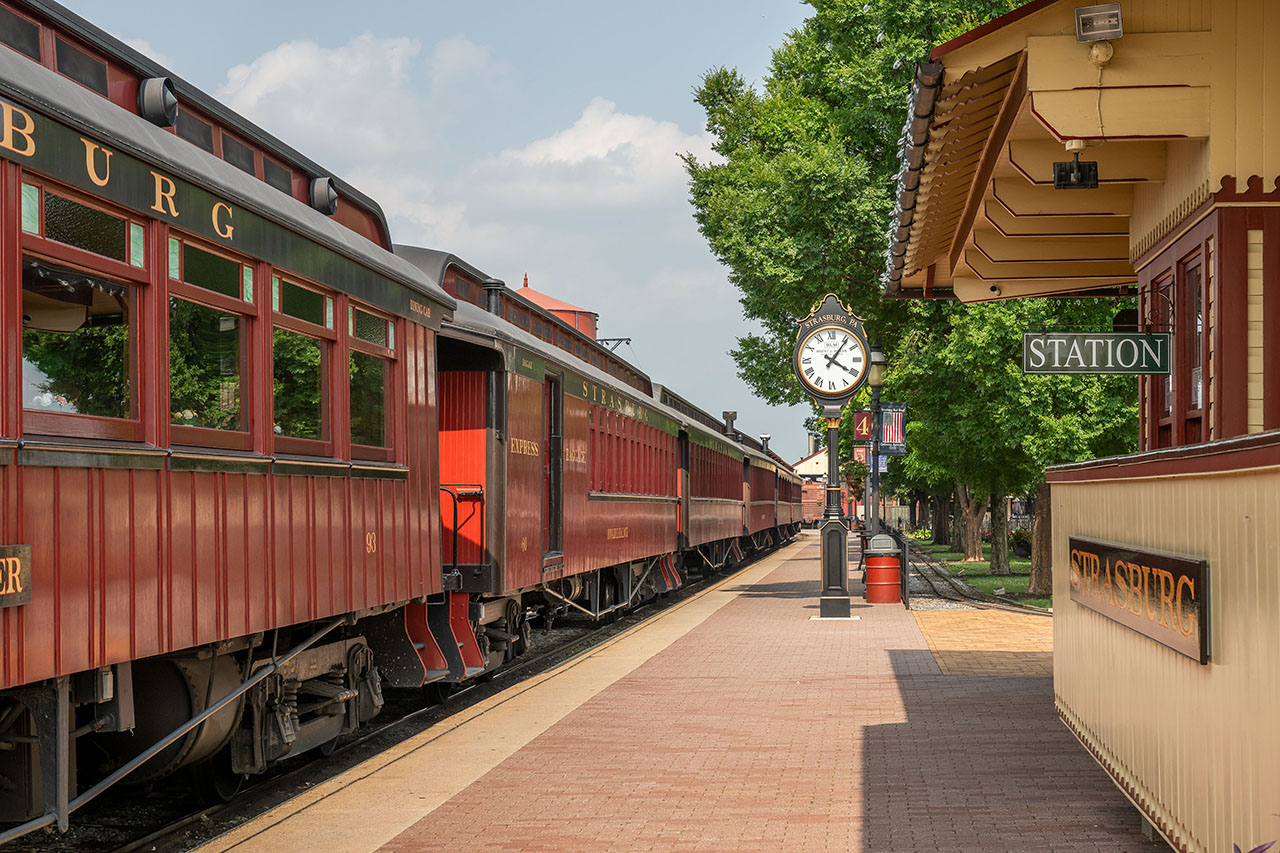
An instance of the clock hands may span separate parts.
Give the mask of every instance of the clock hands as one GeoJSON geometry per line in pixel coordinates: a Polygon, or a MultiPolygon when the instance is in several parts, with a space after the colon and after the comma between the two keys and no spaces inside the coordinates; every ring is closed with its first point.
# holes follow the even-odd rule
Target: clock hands
{"type": "Polygon", "coordinates": [[[850,340],[847,336],[841,343],[840,346],[835,353],[830,356],[826,357],[829,366],[835,363],[835,359],[838,358],[841,353],[850,340]]]}

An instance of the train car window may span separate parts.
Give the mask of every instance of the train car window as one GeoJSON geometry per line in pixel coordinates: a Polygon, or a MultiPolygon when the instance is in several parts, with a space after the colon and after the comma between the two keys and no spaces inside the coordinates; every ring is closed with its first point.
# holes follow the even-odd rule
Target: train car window
{"type": "Polygon", "coordinates": [[[333,325],[333,300],[314,291],[277,278],[273,282],[273,306],[276,311],[299,320],[332,329],[333,325]]]}
{"type": "Polygon", "coordinates": [[[246,321],[237,314],[171,296],[169,305],[170,397],[171,422],[175,425],[227,431],[242,431],[241,392],[246,321]]]}
{"type": "Polygon", "coordinates": [[[22,17],[8,9],[0,7],[0,41],[12,48],[39,62],[41,58],[39,31],[38,25],[22,17]]]}
{"type": "Polygon", "coordinates": [[[288,195],[292,195],[292,177],[290,171],[286,168],[265,157],[263,157],[263,180],[271,186],[288,195]]]}
{"type": "Polygon", "coordinates": [[[348,309],[349,360],[348,364],[350,437],[353,457],[391,460],[392,441],[387,427],[392,406],[391,362],[394,357],[394,321],[350,305],[348,309]]]}
{"type": "Polygon", "coordinates": [[[310,287],[273,275],[271,287],[271,304],[273,311],[273,400],[275,445],[280,451],[325,455],[333,453],[331,419],[332,413],[330,386],[333,364],[333,344],[337,339],[334,321],[335,299],[310,287]]]}
{"type": "MultiPolygon", "coordinates": [[[[136,419],[135,343],[132,331],[135,300],[132,286],[30,256],[22,257],[22,376],[24,409],[37,413],[85,415],[113,419],[136,419]]],[[[78,429],[70,424],[57,432],[78,429]]],[[[47,431],[38,426],[32,432],[47,431]]]]}
{"type": "Polygon", "coordinates": [[[137,267],[145,266],[144,230],[141,224],[25,182],[22,187],[21,225],[24,232],[38,236],[109,259],[137,267]]]}
{"type": "Polygon", "coordinates": [[[186,110],[180,107],[178,113],[176,128],[178,136],[194,144],[210,153],[214,153],[213,134],[213,126],[186,110]]]}
{"type": "Polygon", "coordinates": [[[55,39],[55,54],[57,69],[60,73],[105,97],[108,97],[108,79],[106,63],[93,57],[59,37],[55,39]]]}
{"type": "Polygon", "coordinates": [[[278,436],[324,441],[328,441],[328,420],[326,413],[328,362],[328,347],[321,340],[283,328],[274,328],[273,333],[273,392],[274,432],[278,436]]]}
{"type": "Polygon", "coordinates": [[[170,278],[216,293],[236,299],[251,302],[253,298],[253,267],[171,236],[169,243],[170,278]]]}
{"type": "Polygon", "coordinates": [[[177,444],[249,449],[252,445],[247,414],[243,408],[251,342],[249,331],[251,318],[256,315],[253,265],[195,244],[186,237],[171,236],[168,241],[169,317],[169,405],[172,441],[177,444]]]}
{"type": "Polygon", "coordinates": [[[224,132],[222,137],[222,156],[224,160],[251,175],[256,174],[254,150],[224,132]]]}

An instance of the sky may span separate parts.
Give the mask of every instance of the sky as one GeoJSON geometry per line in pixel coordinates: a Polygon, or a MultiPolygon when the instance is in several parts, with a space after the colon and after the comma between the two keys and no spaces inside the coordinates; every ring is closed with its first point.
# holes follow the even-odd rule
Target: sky
{"type": "Polygon", "coordinates": [[[771,448],[792,463],[804,456],[806,407],[772,407],[751,395],[729,354],[737,337],[751,331],[724,267],[713,258],[695,224],[680,153],[712,157],[704,114],[691,95],[706,70],[732,66],[757,85],[767,72],[773,49],[806,18],[809,8],[796,0],[654,0],[644,3],[497,0],[335,3],[328,0],[159,4],[137,0],[62,0],[69,8],[153,58],[380,202],[396,242],[449,250],[485,272],[519,288],[526,272],[534,289],[599,313],[599,336],[632,338],[618,354],[714,415],[736,409],[738,428],[751,435],[772,434],[771,448]]]}

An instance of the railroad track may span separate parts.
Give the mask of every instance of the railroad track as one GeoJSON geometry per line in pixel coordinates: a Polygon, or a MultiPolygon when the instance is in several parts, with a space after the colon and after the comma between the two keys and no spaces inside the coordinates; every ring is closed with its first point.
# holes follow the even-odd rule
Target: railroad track
{"type": "Polygon", "coordinates": [[[956,578],[944,564],[912,546],[909,552],[910,567],[916,570],[915,574],[923,580],[933,591],[936,596],[944,600],[960,602],[976,607],[987,609],[996,609],[1022,613],[1031,613],[1049,616],[1052,612],[1041,608],[1021,604],[982,592],[956,578]]]}
{"type": "MultiPolygon", "coordinates": [[[[256,778],[230,802],[190,809],[196,795],[178,786],[166,789],[156,788],[139,797],[139,788],[118,788],[84,811],[66,834],[38,833],[22,838],[10,849],[33,853],[59,853],[72,850],[90,853],[164,853],[189,850],[236,824],[266,811],[329,778],[471,706],[521,680],[551,668],[636,625],[648,621],[712,585],[734,576],[777,548],[758,552],[731,571],[707,574],[685,584],[680,590],[640,605],[606,624],[596,625],[556,618],[554,633],[562,636],[454,692],[445,703],[424,706],[414,690],[388,691],[387,706],[390,718],[343,741],[327,756],[314,751],[283,768],[256,778]]],[[[538,630],[539,639],[548,642],[544,633],[538,630]]]]}

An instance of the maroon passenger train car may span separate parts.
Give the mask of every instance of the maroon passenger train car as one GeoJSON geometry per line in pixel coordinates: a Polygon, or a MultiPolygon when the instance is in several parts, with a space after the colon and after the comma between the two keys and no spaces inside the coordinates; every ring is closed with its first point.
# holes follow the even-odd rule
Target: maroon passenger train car
{"type": "Polygon", "coordinates": [[[0,600],[0,819],[65,823],[82,786],[104,777],[238,687],[242,693],[201,726],[179,736],[129,778],[147,780],[220,754],[229,780],[349,731],[379,707],[378,676],[360,618],[442,592],[435,455],[435,335],[454,303],[437,284],[387,250],[390,238],[377,205],[219,104],[54,3],[0,4],[0,484],[0,553],[21,567],[20,582],[0,600]],[[94,738],[93,763],[76,768],[77,741],[94,738]]]}
{"type": "Polygon", "coordinates": [[[397,245],[396,251],[422,268],[459,301],[453,317],[443,325],[438,343],[441,489],[447,497],[441,514],[446,572],[455,572],[461,589],[472,594],[479,643],[489,667],[515,656],[527,645],[528,619],[570,609],[600,616],[682,585],[689,558],[712,571],[744,553],[788,539],[799,527],[798,478],[776,460],[705,428],[709,416],[662,388],[595,341],[454,256],[432,250],[397,245]],[[769,507],[758,511],[759,526],[753,531],[746,510],[749,458],[772,476],[757,494],[768,494],[769,507]]]}
{"type": "Polygon", "coordinates": [[[0,492],[0,559],[7,570],[0,594],[0,788],[0,844],[43,825],[66,826],[69,814],[116,780],[147,781],[187,768],[212,796],[230,797],[244,777],[353,731],[380,710],[383,686],[452,685],[499,666],[527,646],[530,619],[577,610],[598,617],[681,585],[689,561],[713,568],[792,535],[800,520],[788,469],[758,445],[654,398],[650,379],[591,340],[454,257],[425,251],[397,257],[378,205],[290,148],[73,14],[46,0],[0,1],[0,492]]]}

